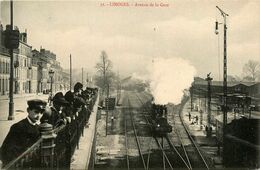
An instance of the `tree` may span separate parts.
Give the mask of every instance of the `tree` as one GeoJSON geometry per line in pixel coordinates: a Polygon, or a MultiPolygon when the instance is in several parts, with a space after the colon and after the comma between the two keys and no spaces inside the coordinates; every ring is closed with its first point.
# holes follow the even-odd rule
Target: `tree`
{"type": "Polygon", "coordinates": [[[101,53],[100,60],[101,61],[96,64],[97,73],[99,73],[99,75],[96,75],[95,80],[96,78],[96,84],[100,87],[102,88],[102,94],[104,94],[106,88],[108,94],[109,92],[109,88],[111,81],[110,79],[112,78],[112,64],[111,60],[109,60],[107,55],[105,51],[102,51],[101,53]]]}
{"type": "Polygon", "coordinates": [[[256,81],[259,76],[260,72],[260,63],[258,61],[252,60],[250,60],[244,65],[243,70],[244,78],[242,79],[249,81],[256,81]]]}
{"type": "Polygon", "coordinates": [[[254,82],[255,80],[253,77],[249,76],[245,76],[244,78],[243,76],[243,81],[246,82],[254,82]]]}
{"type": "Polygon", "coordinates": [[[232,82],[236,82],[241,81],[241,78],[239,76],[235,75],[236,76],[230,75],[228,75],[227,78],[228,81],[232,82]]]}
{"type": "Polygon", "coordinates": [[[236,82],[237,80],[234,76],[230,75],[227,75],[227,80],[232,82],[236,82]]]}

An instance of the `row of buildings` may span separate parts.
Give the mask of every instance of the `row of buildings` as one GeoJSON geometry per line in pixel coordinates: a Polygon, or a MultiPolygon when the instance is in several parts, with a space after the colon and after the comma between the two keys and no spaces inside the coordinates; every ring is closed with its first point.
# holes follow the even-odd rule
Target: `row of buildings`
{"type": "MultiPolygon", "coordinates": [[[[228,108],[227,113],[227,124],[231,123],[235,119],[239,119],[244,116],[250,119],[260,119],[260,82],[227,82],[227,104],[228,108]]],[[[222,104],[223,98],[223,81],[211,81],[211,105],[210,103],[211,116],[210,123],[216,127],[216,135],[221,142],[222,138],[222,133],[223,115],[222,108],[223,102],[222,104]]],[[[195,78],[190,89],[191,99],[191,108],[197,111],[201,111],[204,113],[208,113],[208,82],[203,79],[199,78],[195,78]]]]}
{"type": "MultiPolygon", "coordinates": [[[[229,109],[232,109],[242,107],[246,109],[246,108],[250,107],[254,107],[254,110],[259,110],[260,106],[260,82],[234,82],[228,81],[227,84],[227,103],[229,107],[229,109]]],[[[196,77],[194,80],[190,89],[191,95],[191,97],[195,96],[198,98],[202,98],[206,97],[207,99],[208,91],[208,82],[202,78],[196,77]]],[[[217,106],[221,106],[222,104],[223,90],[223,82],[221,81],[211,81],[211,96],[212,100],[216,99],[213,105],[217,106]]],[[[196,103],[192,103],[195,104],[196,106],[196,103]]]]}
{"type": "Polygon", "coordinates": [[[224,166],[228,168],[251,169],[259,169],[260,163],[259,165],[260,147],[259,143],[260,115],[260,82],[227,82],[227,104],[228,108],[227,113],[227,119],[225,141],[223,142],[223,113],[221,108],[223,99],[223,82],[219,81],[211,81],[211,102],[210,106],[211,116],[209,120],[208,113],[209,106],[208,103],[208,82],[200,78],[196,78],[192,84],[190,89],[191,99],[191,108],[200,111],[201,119],[206,120],[205,122],[209,123],[218,142],[223,144],[223,160],[224,166]]]}
{"type": "MultiPolygon", "coordinates": [[[[19,48],[14,50],[14,94],[35,93],[46,93],[50,90],[51,82],[50,71],[55,72],[52,79],[53,87],[52,87],[54,91],[60,91],[69,89],[69,74],[61,67],[59,62],[56,59],[56,54],[48,50],[41,48],[40,50],[32,49],[32,46],[27,43],[27,35],[26,31],[20,34],[19,48]]],[[[9,91],[10,64],[10,55],[8,50],[4,46],[4,40],[5,38],[3,25],[0,24],[0,85],[0,95],[8,95],[9,91]]]]}

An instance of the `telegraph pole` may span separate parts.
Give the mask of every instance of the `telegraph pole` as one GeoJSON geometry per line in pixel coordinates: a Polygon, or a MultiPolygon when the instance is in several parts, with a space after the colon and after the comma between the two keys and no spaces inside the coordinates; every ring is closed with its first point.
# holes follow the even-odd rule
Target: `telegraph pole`
{"type": "Polygon", "coordinates": [[[106,116],[106,131],[105,136],[109,135],[108,134],[108,108],[109,100],[108,95],[106,99],[105,97],[105,102],[106,116]]]}
{"type": "Polygon", "coordinates": [[[191,97],[190,101],[191,99],[190,103],[191,105],[190,104],[191,110],[190,111],[194,110],[193,109],[193,87],[194,89],[193,84],[190,88],[190,97],[191,97]]]}
{"type": "Polygon", "coordinates": [[[82,83],[84,86],[84,82],[83,79],[84,81],[83,76],[84,78],[83,71],[83,66],[82,68],[82,83]]]}
{"type": "Polygon", "coordinates": [[[207,73],[207,78],[205,79],[208,83],[208,105],[207,109],[208,115],[207,130],[207,137],[211,137],[212,132],[211,123],[211,81],[213,80],[210,76],[211,73],[209,73],[208,75],[207,73]]]}
{"type": "Polygon", "coordinates": [[[71,53],[70,56],[70,92],[72,89],[72,64],[71,53]]]}
{"type": "MultiPolygon", "coordinates": [[[[226,17],[228,16],[230,16],[221,9],[217,6],[216,7],[220,12],[224,19],[224,51],[223,56],[224,54],[224,58],[223,63],[224,61],[223,68],[223,140],[223,163],[225,164],[226,159],[225,146],[225,140],[226,130],[225,130],[227,122],[227,40],[226,42],[227,36],[227,30],[226,21],[226,17]]],[[[218,23],[216,21],[216,28],[217,30],[217,25],[218,23]]]]}
{"type": "Polygon", "coordinates": [[[89,80],[88,71],[87,74],[87,87],[89,87],[89,80]]]}

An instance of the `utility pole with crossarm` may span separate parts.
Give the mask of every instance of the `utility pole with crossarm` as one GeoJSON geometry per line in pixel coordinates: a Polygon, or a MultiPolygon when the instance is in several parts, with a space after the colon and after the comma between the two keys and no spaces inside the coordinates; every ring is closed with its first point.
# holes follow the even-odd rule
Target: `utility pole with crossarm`
{"type": "MultiPolygon", "coordinates": [[[[216,7],[220,12],[224,19],[224,51],[223,56],[224,54],[224,58],[223,63],[224,61],[223,68],[223,108],[223,140],[223,163],[225,164],[226,157],[225,148],[225,140],[226,130],[225,130],[227,122],[227,39],[227,30],[226,21],[226,17],[228,16],[230,16],[221,9],[217,6],[216,7]]],[[[218,26],[218,22],[216,22],[216,34],[217,32],[218,26]]]]}

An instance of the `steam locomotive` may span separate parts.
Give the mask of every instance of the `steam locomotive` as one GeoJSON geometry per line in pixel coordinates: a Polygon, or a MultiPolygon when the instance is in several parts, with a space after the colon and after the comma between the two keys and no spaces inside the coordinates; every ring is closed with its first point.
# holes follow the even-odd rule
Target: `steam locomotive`
{"type": "Polygon", "coordinates": [[[166,105],[164,105],[152,104],[151,111],[151,119],[152,129],[153,135],[158,136],[163,136],[167,134],[168,133],[172,132],[172,126],[170,125],[169,124],[167,120],[167,109],[166,105]]]}

